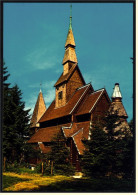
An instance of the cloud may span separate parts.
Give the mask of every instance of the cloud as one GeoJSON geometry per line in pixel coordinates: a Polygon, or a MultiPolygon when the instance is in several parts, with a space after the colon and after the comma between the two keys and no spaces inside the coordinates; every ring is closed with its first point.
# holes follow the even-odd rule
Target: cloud
{"type": "Polygon", "coordinates": [[[26,102],[25,106],[25,110],[30,109],[31,109],[29,113],[31,116],[33,113],[33,111],[37,100],[38,94],[36,97],[36,93],[34,93],[29,96],[27,101],[26,102]]]}
{"type": "Polygon", "coordinates": [[[54,100],[55,96],[55,89],[54,89],[47,91],[47,92],[44,98],[45,99],[46,107],[49,106],[50,103],[54,100]]]}
{"type": "Polygon", "coordinates": [[[54,54],[50,51],[52,50],[48,50],[47,48],[43,49],[44,48],[41,48],[37,49],[31,52],[25,57],[25,61],[27,62],[29,68],[30,65],[31,69],[36,70],[44,70],[54,68],[52,67],[56,66],[57,62],[57,57],[52,55],[54,54]]]}

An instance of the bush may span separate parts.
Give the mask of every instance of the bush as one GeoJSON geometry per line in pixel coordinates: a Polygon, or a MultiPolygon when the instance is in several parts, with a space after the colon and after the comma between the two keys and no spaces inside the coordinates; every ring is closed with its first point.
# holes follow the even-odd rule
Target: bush
{"type": "MultiPolygon", "coordinates": [[[[51,175],[51,166],[46,163],[43,163],[43,175],[51,175]]],[[[42,162],[38,164],[37,165],[35,168],[35,172],[38,173],[42,173],[42,162]]]]}
{"type": "Polygon", "coordinates": [[[34,172],[30,169],[29,168],[29,164],[27,163],[20,164],[15,161],[13,164],[9,163],[6,163],[5,171],[7,172],[22,173],[28,172],[29,173],[34,172]]]}

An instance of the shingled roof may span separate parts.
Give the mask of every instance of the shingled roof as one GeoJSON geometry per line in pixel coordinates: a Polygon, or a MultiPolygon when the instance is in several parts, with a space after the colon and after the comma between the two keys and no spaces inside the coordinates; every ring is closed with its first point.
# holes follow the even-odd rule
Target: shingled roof
{"type": "Polygon", "coordinates": [[[88,113],[90,113],[92,110],[96,105],[96,104],[100,98],[104,91],[104,89],[100,89],[102,90],[95,91],[90,94],[89,93],[89,97],[88,95],[87,97],[83,103],[79,108],[76,114],[76,115],[80,115],[88,113]]]}
{"type": "Polygon", "coordinates": [[[69,115],[71,115],[75,110],[77,108],[81,101],[84,97],[88,90],[91,86],[91,84],[87,84],[89,85],[86,85],[77,89],[72,96],[65,106],[59,107],[60,108],[55,108],[55,100],[54,100],[44,114],[39,121],[39,122],[43,122],[54,119],[62,117],[69,115]]]}
{"type": "Polygon", "coordinates": [[[60,126],[53,126],[44,128],[40,128],[31,138],[28,142],[29,143],[45,142],[51,142],[52,139],[60,132],[62,125],[58,125],[60,126]]]}
{"type": "Polygon", "coordinates": [[[31,122],[31,127],[35,127],[37,122],[38,122],[38,121],[42,116],[46,110],[46,107],[43,96],[42,91],[40,90],[37,101],[35,106],[31,120],[30,124],[31,122]]]}
{"type": "Polygon", "coordinates": [[[71,68],[67,74],[63,75],[63,72],[57,81],[54,86],[55,87],[64,82],[67,82],[70,78],[76,69],[79,71],[81,77],[84,84],[85,85],[86,84],[80,70],[77,64],[78,63],[73,64],[70,62],[72,64],[71,68]]]}
{"type": "Polygon", "coordinates": [[[90,123],[88,120],[87,122],[73,123],[69,128],[65,127],[62,127],[63,132],[65,137],[68,138],[68,137],[72,137],[72,138],[77,149],[79,154],[82,155],[85,148],[82,142],[82,141],[84,138],[88,139],[89,131],[90,123]]]}

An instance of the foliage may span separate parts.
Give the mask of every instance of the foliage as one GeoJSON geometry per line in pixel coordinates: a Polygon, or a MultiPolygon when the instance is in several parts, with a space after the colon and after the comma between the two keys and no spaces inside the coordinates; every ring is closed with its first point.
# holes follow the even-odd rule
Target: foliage
{"type": "Polygon", "coordinates": [[[120,125],[121,123],[119,119],[117,111],[115,112],[108,112],[104,118],[98,123],[93,124],[91,130],[90,128],[91,133],[90,140],[84,140],[84,144],[86,148],[83,155],[82,160],[83,171],[87,176],[94,177],[99,177],[112,174],[113,175],[118,175],[125,176],[129,174],[129,178],[131,176],[130,172],[132,171],[130,168],[132,163],[132,159],[130,159],[132,151],[132,148],[131,143],[132,137],[130,136],[126,133],[126,129],[120,125]],[[129,164],[127,163],[125,162],[129,162],[129,164]]]}
{"type": "Polygon", "coordinates": [[[123,165],[122,169],[123,169],[125,179],[126,178],[134,178],[135,176],[135,172],[134,174],[135,168],[135,137],[134,128],[133,119],[132,119],[129,124],[130,130],[132,134],[132,136],[126,136],[124,139],[124,154],[123,165]]]}
{"type": "Polygon", "coordinates": [[[106,153],[108,145],[107,142],[107,138],[106,134],[101,127],[98,124],[94,126],[94,130],[92,132],[92,139],[88,140],[84,140],[83,142],[86,148],[86,149],[82,158],[82,162],[83,172],[88,176],[93,176],[95,177],[104,176],[108,169],[109,164],[108,160],[106,156],[107,155],[106,153]]]}
{"type": "Polygon", "coordinates": [[[6,162],[6,167],[5,171],[7,172],[22,173],[26,172],[24,173],[28,172],[26,173],[31,173],[35,172],[31,170],[28,163],[25,163],[25,162],[21,164],[17,163],[17,162],[16,160],[13,164],[7,163],[6,162]]]}
{"type": "MultiPolygon", "coordinates": [[[[43,175],[49,176],[50,174],[51,176],[51,165],[49,161],[49,163],[45,162],[43,164],[43,175]]],[[[42,173],[42,162],[38,164],[37,165],[35,168],[35,172],[38,173],[42,173]]],[[[53,172],[53,174],[54,174],[54,173],[53,172]]]]}
{"type": "Polygon", "coordinates": [[[29,122],[30,118],[29,114],[29,110],[25,110],[25,104],[22,100],[22,93],[20,89],[19,89],[17,85],[15,85],[12,87],[10,87],[10,83],[7,83],[7,80],[10,75],[9,73],[8,75],[7,67],[3,66],[3,87],[4,99],[3,120],[3,135],[2,151],[4,159],[6,159],[6,163],[14,163],[15,160],[19,163],[21,163],[25,161],[25,155],[29,149],[29,148],[26,143],[29,137],[29,122]]]}
{"type": "Polygon", "coordinates": [[[48,159],[52,162],[53,162],[53,173],[55,174],[66,175],[70,175],[74,174],[75,170],[73,166],[71,164],[69,158],[70,158],[70,154],[69,150],[66,145],[66,140],[62,134],[61,132],[59,133],[58,133],[56,137],[54,137],[52,142],[51,151],[46,157],[48,159]]]}

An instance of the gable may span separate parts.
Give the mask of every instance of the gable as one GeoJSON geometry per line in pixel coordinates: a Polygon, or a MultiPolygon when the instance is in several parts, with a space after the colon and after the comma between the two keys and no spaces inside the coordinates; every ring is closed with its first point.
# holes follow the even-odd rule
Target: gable
{"type": "Polygon", "coordinates": [[[77,69],[79,68],[76,68],[69,79],[67,83],[66,92],[66,101],[68,102],[70,98],[76,89],[84,85],[84,81],[81,75],[80,74],[79,70],[77,69]]]}
{"type": "MultiPolygon", "coordinates": [[[[105,89],[100,89],[102,90],[94,91],[88,95],[84,101],[80,106],[76,113],[76,115],[81,115],[89,113],[91,113],[97,105],[100,100],[101,102],[101,100],[103,96],[103,94],[107,94],[105,93],[105,89]]],[[[106,98],[108,100],[105,100],[106,103],[106,101],[109,102],[111,101],[106,98]]],[[[104,102],[102,103],[104,106],[104,102]]]]}
{"type": "Polygon", "coordinates": [[[43,122],[50,120],[51,120],[65,116],[70,115],[71,115],[84,97],[87,91],[91,85],[89,84],[87,85],[77,89],[76,90],[72,95],[69,100],[65,105],[65,106],[60,107],[56,108],[55,105],[55,100],[54,100],[44,114],[39,121],[40,123],[43,122]]]}
{"type": "Polygon", "coordinates": [[[76,69],[78,69],[79,74],[83,83],[84,86],[86,84],[82,75],[76,62],[74,65],[72,62],[72,66],[67,74],[64,75],[63,72],[55,84],[54,87],[58,87],[57,86],[62,84],[63,83],[68,81],[76,69]]]}

